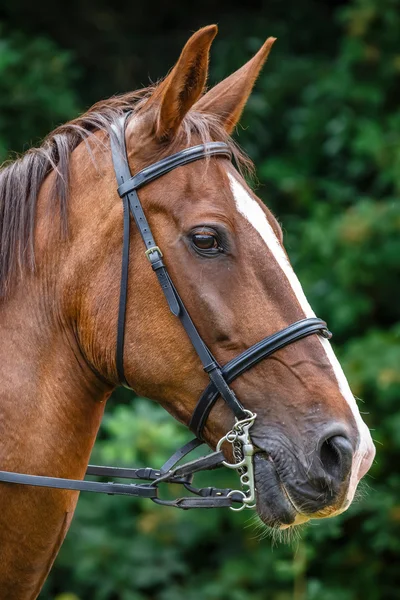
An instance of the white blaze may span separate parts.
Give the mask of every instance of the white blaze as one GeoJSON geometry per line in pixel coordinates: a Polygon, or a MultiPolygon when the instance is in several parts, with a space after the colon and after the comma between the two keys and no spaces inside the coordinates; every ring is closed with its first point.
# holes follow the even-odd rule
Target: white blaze
{"type": "MultiPolygon", "coordinates": [[[[300,283],[288,260],[287,256],[264,212],[258,202],[254,200],[243,186],[232,174],[228,172],[229,181],[237,209],[242,216],[251,224],[265,242],[290,284],[304,313],[305,317],[310,318],[316,316],[307,299],[300,283]]],[[[317,336],[330,362],[338,383],[340,391],[351,409],[358,427],[360,439],[358,447],[353,459],[352,469],[346,505],[341,510],[345,510],[352,500],[359,480],[368,469],[375,452],[370,433],[368,428],[362,419],[359,410],[344,373],[329,341],[321,336],[317,336]]]]}

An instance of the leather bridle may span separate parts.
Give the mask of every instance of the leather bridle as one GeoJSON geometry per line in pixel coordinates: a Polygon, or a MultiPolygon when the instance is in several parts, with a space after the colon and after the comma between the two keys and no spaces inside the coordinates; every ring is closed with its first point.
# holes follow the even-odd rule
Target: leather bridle
{"type": "Polygon", "coordinates": [[[145,247],[145,254],[157,278],[170,310],[180,321],[211,381],[199,399],[190,420],[189,427],[197,437],[181,448],[158,470],[149,468],[135,469],[89,466],[86,475],[138,479],[151,482],[147,484],[124,484],[112,482],[84,481],[0,471],[0,481],[35,486],[147,497],[158,503],[184,508],[229,506],[235,510],[255,506],[255,488],[253,470],[253,455],[255,451],[249,433],[256,417],[255,413],[244,408],[229,384],[246,371],[281,348],[310,335],[317,334],[327,338],[332,337],[325,322],[317,318],[306,318],[292,324],[278,332],[261,340],[221,367],[199,334],[165,266],[161,249],[157,246],[137,193],[140,188],[178,167],[212,156],[231,159],[231,153],[227,144],[222,142],[212,142],[188,148],[161,160],[132,176],[129,167],[125,138],[126,123],[130,113],[126,113],[111,127],[110,137],[113,162],[123,209],[123,246],[116,351],[116,366],[119,383],[130,388],[124,372],[124,342],[128,284],[130,244],[130,227],[132,215],[145,247]],[[175,466],[183,457],[203,443],[203,430],[211,410],[220,396],[235,415],[235,425],[220,441],[215,452],[180,466],[175,466]],[[198,471],[217,467],[223,465],[239,471],[243,490],[235,490],[212,488],[195,488],[192,484],[193,474],[198,471]],[[169,501],[158,498],[158,485],[164,481],[181,484],[196,496],[169,501]],[[221,448],[224,442],[232,443],[235,463],[226,463],[221,448]],[[240,503],[239,508],[234,508],[234,503],[240,503]]]}

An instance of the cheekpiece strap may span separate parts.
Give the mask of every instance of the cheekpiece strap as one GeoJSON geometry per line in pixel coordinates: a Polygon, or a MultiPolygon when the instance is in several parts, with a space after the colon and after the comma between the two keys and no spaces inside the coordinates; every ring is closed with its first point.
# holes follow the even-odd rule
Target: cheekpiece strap
{"type": "Polygon", "coordinates": [[[142,207],[137,191],[141,187],[160,177],[176,168],[209,156],[218,156],[231,159],[232,155],[228,145],[222,142],[213,142],[188,148],[161,160],[131,176],[127,155],[125,137],[125,130],[128,113],[121,118],[118,124],[113,126],[110,137],[113,161],[118,183],[118,192],[122,199],[124,208],[124,229],[123,252],[117,334],[116,355],[117,372],[120,382],[128,386],[123,367],[124,359],[124,338],[128,285],[129,263],[129,218],[127,218],[127,203],[145,246],[145,253],[157,277],[170,309],[173,314],[179,318],[190,340],[214,386],[238,419],[244,418],[246,414],[243,407],[224,379],[220,366],[204,343],[195,326],[169,275],[163,260],[163,254],[153,238],[152,232],[142,207]]]}

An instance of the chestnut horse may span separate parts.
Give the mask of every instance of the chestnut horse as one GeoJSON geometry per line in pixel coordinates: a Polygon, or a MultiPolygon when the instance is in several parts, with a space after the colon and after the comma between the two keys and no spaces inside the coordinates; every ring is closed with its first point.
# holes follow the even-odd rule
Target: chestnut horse
{"type": "MultiPolygon", "coordinates": [[[[86,114],[54,131],[40,148],[32,150],[0,172],[1,233],[0,238],[1,335],[0,470],[83,479],[107,399],[118,384],[115,355],[122,242],[122,205],[117,193],[110,148],[109,129],[126,111],[131,111],[125,135],[130,166],[134,173],[162,158],[191,145],[219,141],[228,142],[239,163],[245,160],[229,137],[238,120],[274,39],[270,38],[246,65],[205,93],[210,45],[218,29],[213,25],[197,31],[186,44],[174,69],[158,86],[95,104],[86,114]]],[[[282,229],[228,160],[209,158],[180,167],[147,185],[138,193],[173,280],[203,339],[222,365],[263,337],[313,314],[282,246],[282,229]]],[[[375,449],[344,375],[328,341],[315,334],[282,349],[235,380],[231,386],[245,407],[258,414],[251,437],[258,450],[254,460],[258,515],[267,525],[285,527],[342,512],[351,504],[357,484],[371,465],[375,449]],[[317,482],[335,480],[335,492],[328,501],[317,482]]],[[[188,423],[197,399],[209,380],[178,320],[170,313],[156,278],[144,256],[138,231],[132,226],[124,366],[126,378],[137,393],[157,401],[182,423],[188,423]]],[[[0,598],[24,600],[36,598],[69,528],[79,493],[0,483],[0,598]]],[[[213,409],[203,433],[212,448],[233,424],[233,414],[220,399],[213,409]]]]}

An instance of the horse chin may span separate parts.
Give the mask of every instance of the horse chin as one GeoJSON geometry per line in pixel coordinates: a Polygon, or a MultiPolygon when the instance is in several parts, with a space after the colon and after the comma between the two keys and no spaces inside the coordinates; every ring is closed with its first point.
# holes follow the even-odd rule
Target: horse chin
{"type": "Polygon", "coordinates": [[[254,455],[257,512],[264,524],[273,529],[287,529],[304,523],[308,521],[309,517],[300,513],[291,499],[284,486],[280,480],[272,459],[264,453],[261,452],[254,455]]]}

